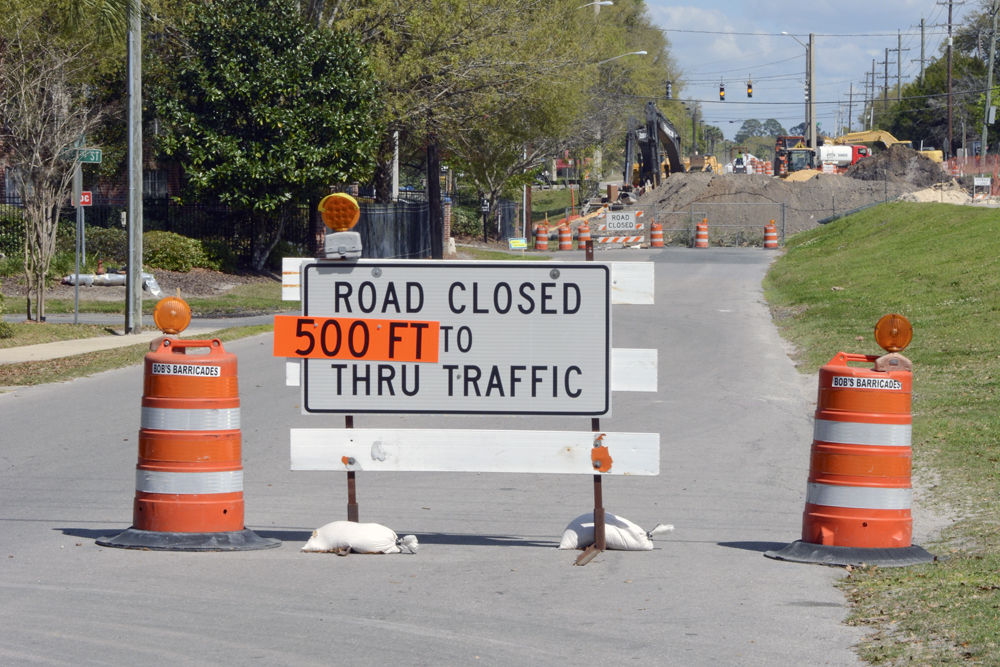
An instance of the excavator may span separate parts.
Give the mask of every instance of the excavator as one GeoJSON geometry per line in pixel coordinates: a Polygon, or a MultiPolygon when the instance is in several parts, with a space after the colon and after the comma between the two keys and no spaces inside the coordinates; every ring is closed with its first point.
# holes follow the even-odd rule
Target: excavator
{"type": "Polygon", "coordinates": [[[670,121],[658,109],[651,100],[645,106],[645,124],[640,127],[634,119],[629,120],[629,129],[626,136],[624,184],[638,186],[648,182],[657,187],[670,173],[683,173],[684,165],[680,155],[681,141],[679,133],[670,121]]]}
{"type": "MultiPolygon", "coordinates": [[[[830,143],[841,145],[847,144],[852,145],[863,144],[879,150],[885,150],[895,145],[903,145],[912,149],[912,141],[896,139],[889,131],[879,130],[869,130],[849,133],[833,139],[828,139],[830,143]]],[[[943,160],[943,151],[932,149],[917,151],[939,164],[943,160]]]]}

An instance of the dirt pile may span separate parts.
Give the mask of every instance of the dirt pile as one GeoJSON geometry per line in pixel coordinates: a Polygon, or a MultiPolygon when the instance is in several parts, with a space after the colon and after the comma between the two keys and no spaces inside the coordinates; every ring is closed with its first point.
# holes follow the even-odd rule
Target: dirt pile
{"type": "Polygon", "coordinates": [[[651,207],[657,220],[664,224],[664,231],[688,227],[692,219],[708,218],[710,225],[720,229],[731,229],[736,238],[754,239],[762,235],[757,228],[774,218],[780,226],[783,211],[786,235],[813,228],[823,221],[878,203],[895,200],[906,194],[951,181],[940,165],[909,148],[896,147],[862,161],[850,168],[845,175],[820,173],[807,180],[796,182],[764,175],[692,173],[670,175],[661,186],[644,194],[638,207],[651,207]]]}
{"type": "Polygon", "coordinates": [[[845,175],[854,179],[868,181],[885,181],[908,184],[917,189],[927,188],[937,184],[951,181],[951,176],[945,173],[940,165],[917,151],[901,145],[897,145],[874,156],[862,160],[848,168],[845,175]]]}

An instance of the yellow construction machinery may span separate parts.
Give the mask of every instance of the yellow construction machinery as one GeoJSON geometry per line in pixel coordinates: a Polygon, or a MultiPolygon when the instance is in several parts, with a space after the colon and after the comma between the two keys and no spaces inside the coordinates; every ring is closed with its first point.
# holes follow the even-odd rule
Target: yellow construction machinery
{"type": "MultiPolygon", "coordinates": [[[[898,139],[886,130],[869,130],[849,133],[833,139],[828,139],[830,143],[842,145],[847,144],[851,145],[858,144],[866,145],[878,150],[884,150],[896,145],[903,145],[913,149],[912,141],[898,139]]],[[[943,154],[941,150],[928,149],[917,151],[936,162],[942,162],[943,154]]]]}

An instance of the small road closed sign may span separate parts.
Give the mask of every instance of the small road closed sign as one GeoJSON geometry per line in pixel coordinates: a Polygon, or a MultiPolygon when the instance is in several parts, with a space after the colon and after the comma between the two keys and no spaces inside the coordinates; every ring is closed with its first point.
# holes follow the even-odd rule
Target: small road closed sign
{"type": "Polygon", "coordinates": [[[396,413],[602,415],[610,414],[611,305],[609,265],[595,263],[370,261],[319,261],[302,265],[302,315],[275,317],[274,355],[301,359],[302,410],[306,413],[396,413]]]}
{"type": "Polygon", "coordinates": [[[607,211],[607,232],[628,232],[637,230],[637,216],[635,211],[607,211]]]}

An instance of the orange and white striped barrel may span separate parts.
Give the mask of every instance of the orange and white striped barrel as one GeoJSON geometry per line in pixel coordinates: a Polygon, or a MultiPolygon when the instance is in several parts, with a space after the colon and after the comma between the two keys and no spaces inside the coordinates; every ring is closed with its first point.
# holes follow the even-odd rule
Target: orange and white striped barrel
{"type": "Polygon", "coordinates": [[[238,531],[244,528],[243,475],[241,452],[240,408],[236,356],[226,352],[219,340],[184,341],[163,338],[158,349],[146,354],[133,524],[136,529],[164,532],[215,532],[238,531]],[[188,351],[208,348],[208,354],[194,355],[188,351]]]}
{"type": "Polygon", "coordinates": [[[696,226],[695,248],[708,248],[709,246],[708,226],[707,219],[703,219],[703,221],[696,226]]]}
{"type": "Polygon", "coordinates": [[[548,251],[548,232],[549,234],[548,226],[543,223],[539,223],[535,228],[535,250],[548,251]]]}
{"type": "Polygon", "coordinates": [[[664,247],[664,241],[662,225],[661,223],[654,221],[650,225],[650,246],[660,248],[664,247]]]}
{"type": "Polygon", "coordinates": [[[572,230],[568,223],[563,223],[558,228],[558,249],[561,251],[568,250],[572,250],[573,246],[572,241],[572,230]]]}
{"type": "Polygon", "coordinates": [[[911,545],[912,528],[911,509],[911,408],[912,374],[909,370],[884,371],[848,366],[849,362],[875,361],[876,356],[840,353],[820,369],[818,396],[805,510],[803,516],[802,542],[829,546],[868,548],[905,548],[911,545]]]}
{"type": "Polygon", "coordinates": [[[577,230],[578,248],[583,248],[587,242],[592,240],[591,231],[589,226],[585,221],[578,224],[577,230]]]}
{"type": "Polygon", "coordinates": [[[773,176],[773,165],[771,161],[765,161],[764,166],[764,172],[766,175],[773,176]]]}
{"type": "Polygon", "coordinates": [[[768,224],[764,226],[764,243],[763,247],[766,249],[776,249],[779,247],[778,240],[777,229],[773,220],[768,224]]]}
{"type": "Polygon", "coordinates": [[[98,545],[171,550],[227,550],[267,548],[280,545],[279,541],[259,537],[245,528],[239,394],[236,356],[225,351],[220,340],[180,340],[164,337],[153,342],[146,357],[133,508],[133,527],[114,538],[98,540],[98,545]]]}

